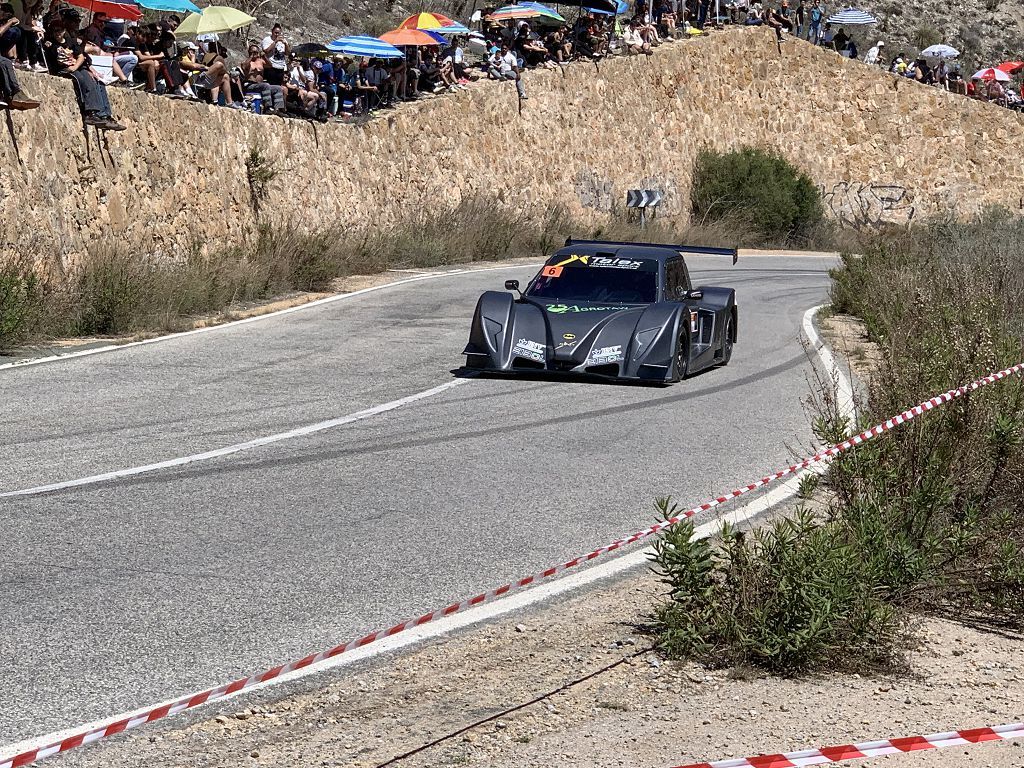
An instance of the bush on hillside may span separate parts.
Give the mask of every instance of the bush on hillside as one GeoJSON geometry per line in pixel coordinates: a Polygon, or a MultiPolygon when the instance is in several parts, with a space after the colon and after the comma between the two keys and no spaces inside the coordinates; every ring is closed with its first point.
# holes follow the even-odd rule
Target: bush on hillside
{"type": "Polygon", "coordinates": [[[876,553],[864,553],[860,539],[837,522],[822,523],[804,509],[790,519],[784,519],[746,534],[727,524],[718,543],[693,537],[693,523],[688,521],[672,527],[655,545],[655,569],[669,589],[669,598],[656,612],[660,649],[673,658],[694,658],[714,667],[733,666],[764,668],[776,674],[791,675],[815,669],[843,669],[853,671],[891,666],[899,657],[907,624],[876,588],[885,583],[891,564],[876,553]]]}
{"type": "MultiPolygon", "coordinates": [[[[1024,629],[1024,401],[1022,379],[1014,376],[964,395],[838,457],[829,466],[823,481],[830,494],[816,519],[803,512],[744,537],[728,529],[720,545],[693,541],[690,526],[675,526],[657,546],[656,567],[670,589],[668,602],[657,611],[657,631],[668,654],[724,664],[748,664],[787,674],[837,668],[873,668],[899,658],[913,612],[1001,628],[1024,629]]],[[[882,354],[859,415],[859,428],[878,423],[923,400],[1024,360],[1024,278],[1018,264],[1024,219],[992,211],[974,222],[914,227],[867,244],[863,256],[847,256],[833,275],[833,308],[862,317],[882,354]]],[[[847,424],[827,391],[817,394],[819,412],[814,425],[818,441],[829,445],[841,439],[847,424]]]]}
{"type": "Polygon", "coordinates": [[[723,153],[703,151],[697,156],[691,193],[692,212],[700,225],[722,220],[733,222],[740,231],[746,231],[757,240],[769,243],[799,243],[807,240],[822,222],[824,214],[820,193],[810,178],[780,155],[763,150],[748,147],[738,151],[723,153]]]}

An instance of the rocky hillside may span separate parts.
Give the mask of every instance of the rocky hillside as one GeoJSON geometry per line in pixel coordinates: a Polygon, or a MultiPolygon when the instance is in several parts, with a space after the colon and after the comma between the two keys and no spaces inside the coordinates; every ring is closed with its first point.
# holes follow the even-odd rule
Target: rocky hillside
{"type": "MultiPolygon", "coordinates": [[[[885,40],[890,57],[902,51],[912,54],[934,43],[942,42],[953,45],[963,52],[964,69],[991,65],[1010,58],[1024,60],[1024,0],[859,0],[861,5],[880,19],[878,27],[861,29],[856,36],[863,52],[878,39],[885,40]]],[[[376,0],[293,0],[241,0],[240,5],[262,21],[280,20],[289,30],[289,39],[295,42],[328,40],[340,34],[368,33],[379,34],[393,27],[409,13],[424,10],[440,11],[464,20],[476,9],[490,4],[483,0],[376,0]]],[[[845,0],[826,0],[827,8],[834,10],[845,5],[845,0]]]]}
{"type": "Polygon", "coordinates": [[[864,7],[879,18],[878,39],[884,40],[891,55],[904,50],[908,53],[916,52],[932,44],[941,42],[952,45],[962,52],[964,69],[993,65],[1008,59],[1024,60],[1024,2],[1020,0],[864,0],[864,7]]]}

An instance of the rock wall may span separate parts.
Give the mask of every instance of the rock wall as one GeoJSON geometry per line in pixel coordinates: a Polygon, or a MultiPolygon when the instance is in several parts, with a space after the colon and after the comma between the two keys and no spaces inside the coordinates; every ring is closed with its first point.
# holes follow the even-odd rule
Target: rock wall
{"type": "Polygon", "coordinates": [[[251,148],[260,146],[279,172],[270,183],[261,216],[306,227],[328,222],[386,227],[417,209],[455,203],[463,196],[485,193],[527,212],[560,202],[595,220],[623,203],[627,188],[659,188],[665,193],[662,214],[685,214],[693,160],[700,147],[733,148],[751,144],[776,148],[804,168],[821,186],[831,214],[848,223],[903,222],[941,212],[969,214],[992,202],[1020,208],[1024,199],[1024,116],[900,79],[793,40],[778,48],[771,34],[759,29],[741,29],[660,47],[653,57],[625,58],[527,74],[528,98],[520,116],[514,89],[510,83],[481,83],[470,90],[405,107],[360,126],[320,125],[242,113],[111,89],[115,112],[129,130],[109,137],[109,153],[84,139],[68,81],[22,74],[25,88],[46,103],[37,112],[13,113],[9,131],[0,128],[0,254],[18,252],[56,260],[79,253],[90,243],[116,237],[140,252],[172,254],[192,245],[222,246],[252,233],[256,225],[246,164],[251,148]]]}

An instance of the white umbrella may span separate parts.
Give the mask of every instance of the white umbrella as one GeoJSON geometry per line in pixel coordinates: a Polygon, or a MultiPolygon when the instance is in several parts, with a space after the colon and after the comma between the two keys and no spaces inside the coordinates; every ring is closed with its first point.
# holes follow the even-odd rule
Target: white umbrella
{"type": "Polygon", "coordinates": [[[946,44],[936,44],[928,47],[921,52],[921,57],[925,58],[952,59],[958,57],[961,53],[956,49],[946,44]]]}
{"type": "Polygon", "coordinates": [[[877,19],[869,13],[857,8],[850,7],[836,13],[831,16],[827,19],[827,23],[835,25],[868,25],[877,23],[877,19]]]}
{"type": "Polygon", "coordinates": [[[990,67],[980,70],[973,75],[971,79],[976,80],[990,81],[994,80],[1002,82],[1009,82],[1011,78],[1007,73],[999,69],[990,67]]]}

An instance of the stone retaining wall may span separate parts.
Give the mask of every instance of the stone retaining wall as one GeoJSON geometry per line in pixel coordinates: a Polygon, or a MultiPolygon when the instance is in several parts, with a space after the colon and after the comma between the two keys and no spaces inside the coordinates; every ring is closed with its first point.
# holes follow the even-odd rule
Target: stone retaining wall
{"type": "Polygon", "coordinates": [[[693,160],[700,147],[734,148],[749,144],[774,147],[804,168],[822,187],[831,214],[849,223],[904,222],[951,210],[965,216],[992,202],[1020,208],[1024,197],[1024,116],[909,82],[796,41],[785,42],[780,52],[771,34],[761,29],[741,29],[660,47],[653,57],[624,58],[526,74],[529,97],[520,116],[512,84],[480,83],[468,91],[401,108],[361,126],[321,125],[264,117],[111,89],[116,112],[129,130],[109,137],[109,155],[100,152],[91,133],[88,152],[67,80],[23,74],[25,88],[46,103],[38,112],[12,113],[13,134],[0,127],[0,253],[22,252],[59,260],[83,251],[88,243],[115,237],[141,252],[172,254],[194,243],[221,247],[252,233],[255,222],[245,160],[255,145],[274,158],[279,175],[270,183],[263,216],[311,227],[330,219],[354,226],[388,226],[419,207],[438,206],[482,191],[524,211],[562,203],[595,220],[623,204],[627,188],[659,188],[665,193],[662,214],[685,214],[693,160]]]}

